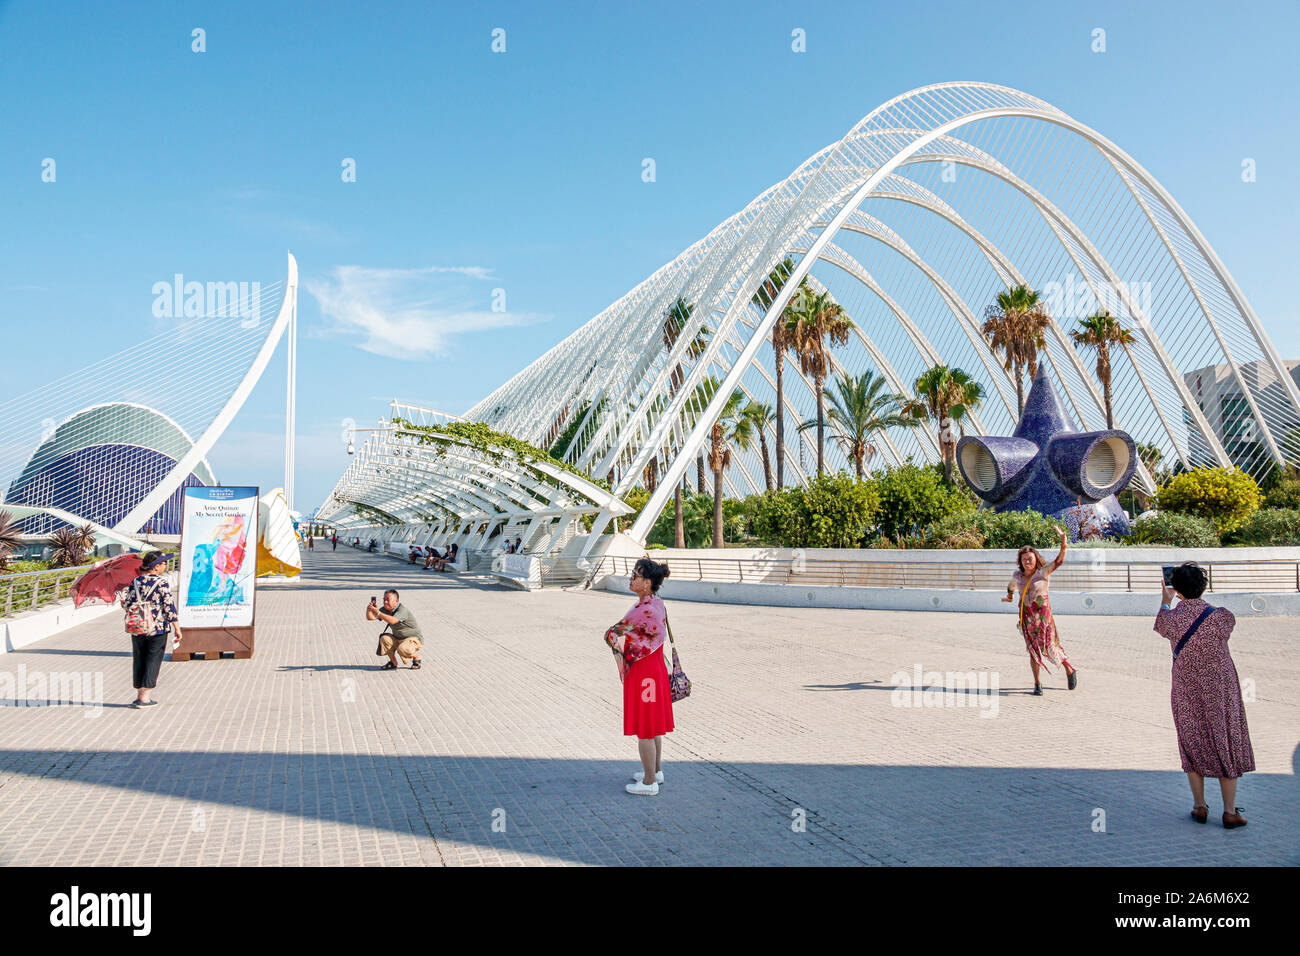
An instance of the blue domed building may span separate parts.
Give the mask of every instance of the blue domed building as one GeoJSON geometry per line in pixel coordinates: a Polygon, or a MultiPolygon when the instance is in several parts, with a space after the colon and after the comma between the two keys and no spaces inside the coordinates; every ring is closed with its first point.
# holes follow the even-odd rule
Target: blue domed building
{"type": "MultiPolygon", "coordinates": [[[[156,410],[135,403],[117,402],[91,406],[64,420],[43,440],[6,493],[5,503],[60,509],[85,520],[112,528],[152,491],[193,446],[192,438],[176,423],[156,410]]],[[[177,536],[181,530],[183,489],[188,486],[211,486],[217,483],[208,463],[203,459],[141,528],[148,533],[177,536]]],[[[22,520],[23,534],[48,534],[63,522],[51,515],[33,515],[22,520]]]]}

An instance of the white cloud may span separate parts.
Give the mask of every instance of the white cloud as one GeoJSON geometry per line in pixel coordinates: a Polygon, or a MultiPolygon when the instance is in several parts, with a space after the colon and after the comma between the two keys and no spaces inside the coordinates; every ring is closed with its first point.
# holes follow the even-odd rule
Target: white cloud
{"type": "Polygon", "coordinates": [[[316,300],[327,323],[321,334],[359,337],[358,348],[387,357],[415,360],[445,353],[452,337],[545,321],[546,317],[534,314],[492,311],[492,270],[476,266],[435,266],[407,269],[336,266],[328,280],[307,280],[304,287],[316,300]]]}

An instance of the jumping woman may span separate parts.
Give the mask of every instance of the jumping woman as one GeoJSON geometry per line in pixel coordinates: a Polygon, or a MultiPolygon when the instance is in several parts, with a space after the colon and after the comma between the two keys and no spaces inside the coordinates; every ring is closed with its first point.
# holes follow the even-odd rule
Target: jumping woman
{"type": "Polygon", "coordinates": [[[1060,538],[1060,551],[1050,566],[1036,549],[1028,545],[1021,548],[1017,556],[1017,569],[1008,585],[1003,602],[1011,602],[1015,593],[1019,593],[1019,627],[1029,655],[1034,681],[1033,695],[1042,697],[1043,693],[1039,671],[1049,664],[1062,664],[1066,671],[1068,688],[1073,691],[1077,685],[1077,670],[1068,662],[1060,642],[1051,607],[1049,589],[1049,576],[1064,563],[1068,547],[1068,533],[1059,527],[1054,527],[1060,538]]]}

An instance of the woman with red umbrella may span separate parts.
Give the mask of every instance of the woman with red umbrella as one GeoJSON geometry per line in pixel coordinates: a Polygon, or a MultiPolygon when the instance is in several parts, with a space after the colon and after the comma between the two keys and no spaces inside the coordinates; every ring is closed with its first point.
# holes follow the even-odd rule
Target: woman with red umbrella
{"type": "Polygon", "coordinates": [[[150,696],[150,691],[155,688],[170,628],[174,633],[177,644],[183,639],[177,612],[168,581],[163,576],[166,569],[167,555],[151,550],[141,558],[140,575],[133,580],[122,597],[127,629],[132,641],[133,657],[133,685],[137,691],[137,700],[130,705],[137,709],[158,704],[150,696]]]}

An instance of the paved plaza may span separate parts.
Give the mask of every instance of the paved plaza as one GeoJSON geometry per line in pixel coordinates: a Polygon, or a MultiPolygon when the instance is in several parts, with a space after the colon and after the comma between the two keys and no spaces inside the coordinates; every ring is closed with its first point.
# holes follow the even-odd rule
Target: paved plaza
{"type": "Polygon", "coordinates": [[[1296,660],[1297,620],[1242,620],[1231,645],[1241,678],[1254,684],[1248,714],[1258,767],[1239,788],[1250,827],[1224,832],[1217,784],[1207,781],[1212,824],[1194,825],[1169,710],[1169,647],[1142,618],[1061,618],[1062,640],[1082,679],[1073,693],[1055,673],[1043,699],[1031,697],[1028,665],[1010,613],[995,615],[739,607],[669,602],[670,614],[695,695],[676,707],[678,729],[665,743],[666,782],[657,798],[634,798],[622,790],[636,766],[634,743],[621,735],[621,688],[601,635],[633,599],[603,592],[516,592],[482,580],[424,572],[391,559],[344,549],[306,552],[303,576],[259,589],[256,655],[251,661],[164,663],[155,709],[130,710],[130,648],[116,613],[0,658],[0,670],[26,679],[75,671],[103,675],[104,708],[26,705],[0,708],[0,863],[93,865],[872,864],[1228,865],[1300,863],[1295,821],[1299,813],[1300,665],[1296,660]],[[425,668],[382,673],[373,652],[379,625],[363,621],[364,604],[386,586],[398,586],[426,632],[425,668]],[[920,670],[997,679],[996,694],[898,691],[898,676],[920,670]]]}

